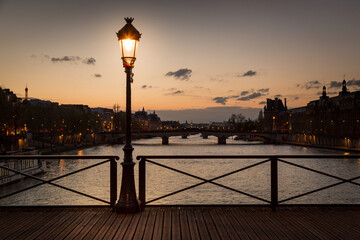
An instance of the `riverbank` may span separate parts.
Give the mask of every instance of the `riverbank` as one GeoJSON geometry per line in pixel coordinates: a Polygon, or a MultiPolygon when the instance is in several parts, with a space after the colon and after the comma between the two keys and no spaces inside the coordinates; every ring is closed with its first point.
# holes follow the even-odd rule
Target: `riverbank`
{"type": "Polygon", "coordinates": [[[286,144],[290,145],[306,147],[315,148],[323,149],[336,150],[348,152],[360,153],[360,149],[358,148],[351,148],[341,147],[337,147],[326,145],[321,145],[309,144],[293,142],[285,141],[280,141],[277,143],[282,144],[286,144]]]}
{"type": "Polygon", "coordinates": [[[70,151],[75,150],[80,150],[98,146],[100,146],[108,144],[109,143],[83,143],[79,144],[69,144],[62,146],[53,146],[48,148],[40,149],[41,156],[42,155],[50,155],[61,154],[61,153],[70,151]]]}

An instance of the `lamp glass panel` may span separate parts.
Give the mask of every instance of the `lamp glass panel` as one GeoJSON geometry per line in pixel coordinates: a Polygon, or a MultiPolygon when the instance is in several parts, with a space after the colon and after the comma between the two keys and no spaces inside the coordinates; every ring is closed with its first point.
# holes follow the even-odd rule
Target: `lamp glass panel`
{"type": "Polygon", "coordinates": [[[124,64],[129,65],[127,66],[132,66],[135,60],[137,45],[137,43],[138,41],[130,39],[121,39],[119,42],[122,53],[122,57],[124,61],[124,64]]]}

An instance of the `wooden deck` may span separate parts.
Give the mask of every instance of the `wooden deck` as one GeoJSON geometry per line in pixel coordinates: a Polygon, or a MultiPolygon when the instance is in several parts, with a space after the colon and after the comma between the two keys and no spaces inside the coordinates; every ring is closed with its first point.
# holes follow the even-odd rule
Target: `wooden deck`
{"type": "Polygon", "coordinates": [[[355,239],[360,239],[360,207],[282,207],[276,212],[272,212],[269,208],[263,207],[149,207],[141,214],[116,214],[109,208],[102,207],[62,208],[0,208],[0,240],[11,239],[112,239],[240,239],[355,239]]]}

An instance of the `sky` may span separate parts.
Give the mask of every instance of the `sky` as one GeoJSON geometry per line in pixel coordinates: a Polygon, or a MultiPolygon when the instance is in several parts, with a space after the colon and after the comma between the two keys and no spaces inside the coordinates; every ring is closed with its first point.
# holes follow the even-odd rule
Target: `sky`
{"type": "Polygon", "coordinates": [[[122,66],[120,49],[115,33],[125,25],[124,17],[134,17],[133,25],[142,33],[134,69],[134,82],[132,86],[132,110],[156,110],[164,120],[190,120],[199,121],[214,120],[219,121],[228,119],[231,113],[241,113],[253,119],[264,106],[267,98],[287,98],[288,108],[305,106],[310,100],[318,99],[323,86],[327,87],[328,96],[336,96],[341,89],[339,83],[346,77],[350,91],[360,90],[360,0],[308,0],[298,1],[286,0],[188,1],[127,1],[61,0],[0,0],[0,87],[12,89],[19,97],[24,97],[24,88],[28,85],[30,97],[67,104],[84,104],[93,107],[111,108],[116,103],[125,110],[125,74],[122,66]]]}

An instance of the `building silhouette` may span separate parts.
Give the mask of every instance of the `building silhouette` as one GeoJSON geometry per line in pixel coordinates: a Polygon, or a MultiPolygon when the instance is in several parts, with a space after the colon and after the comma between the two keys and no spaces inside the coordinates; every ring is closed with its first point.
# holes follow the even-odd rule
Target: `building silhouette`
{"type": "Polygon", "coordinates": [[[264,131],[269,132],[285,132],[298,133],[317,136],[326,136],[338,138],[353,138],[351,139],[360,138],[360,91],[350,92],[347,88],[345,78],[342,83],[342,88],[338,95],[339,96],[331,97],[327,96],[325,85],[323,88],[322,94],[318,100],[311,101],[305,106],[287,110],[285,98],[285,104],[283,104],[281,99],[275,98],[275,100],[267,99],[267,104],[264,109],[264,131]]]}

